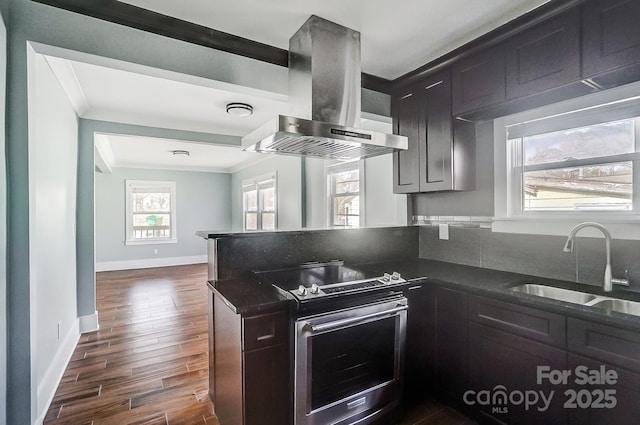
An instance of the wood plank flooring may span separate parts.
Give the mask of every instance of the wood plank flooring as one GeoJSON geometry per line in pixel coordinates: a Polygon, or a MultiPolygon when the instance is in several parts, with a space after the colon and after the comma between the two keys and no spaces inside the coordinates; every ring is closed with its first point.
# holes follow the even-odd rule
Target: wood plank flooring
{"type": "MultiPolygon", "coordinates": [[[[149,269],[97,273],[96,290],[100,330],[82,335],[45,418],[44,425],[218,425],[208,393],[208,359],[206,265],[192,265],[149,269]]],[[[435,401],[429,401],[409,411],[400,425],[472,425],[473,423],[457,412],[435,401]]]]}
{"type": "Polygon", "coordinates": [[[152,269],[97,273],[96,292],[100,330],[82,336],[67,368],[45,419],[44,425],[70,424],[77,425],[125,424],[174,425],[218,424],[208,393],[208,365],[206,264],[152,269]]]}

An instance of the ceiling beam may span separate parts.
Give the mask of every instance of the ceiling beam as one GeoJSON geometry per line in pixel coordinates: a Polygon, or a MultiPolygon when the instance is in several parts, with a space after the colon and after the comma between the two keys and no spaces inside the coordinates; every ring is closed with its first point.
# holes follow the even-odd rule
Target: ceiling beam
{"type": "MultiPolygon", "coordinates": [[[[121,25],[141,30],[222,51],[266,62],[283,67],[288,67],[288,51],[283,49],[224,32],[166,15],[114,0],[93,0],[89,2],[85,0],[33,0],[33,1],[121,25]]],[[[391,93],[392,81],[384,78],[362,73],[362,87],[387,94],[391,93]]]]}

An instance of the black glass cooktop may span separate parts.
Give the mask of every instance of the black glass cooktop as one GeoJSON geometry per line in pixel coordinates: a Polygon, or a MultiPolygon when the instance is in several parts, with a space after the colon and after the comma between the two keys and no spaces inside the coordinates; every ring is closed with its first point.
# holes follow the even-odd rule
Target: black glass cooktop
{"type": "Polygon", "coordinates": [[[286,291],[290,291],[303,286],[308,288],[315,284],[320,287],[328,285],[379,278],[380,274],[376,272],[372,272],[367,270],[345,265],[342,261],[333,261],[324,263],[307,263],[297,267],[293,268],[270,271],[255,272],[261,279],[270,283],[286,291]]]}

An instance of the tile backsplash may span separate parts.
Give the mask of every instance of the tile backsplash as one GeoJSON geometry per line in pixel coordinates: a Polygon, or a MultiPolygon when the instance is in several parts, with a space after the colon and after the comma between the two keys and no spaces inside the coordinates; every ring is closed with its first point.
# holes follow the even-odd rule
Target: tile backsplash
{"type": "MultiPolygon", "coordinates": [[[[477,227],[450,226],[448,240],[439,239],[438,225],[420,225],[419,256],[423,258],[520,273],[555,279],[560,279],[595,285],[602,285],[606,261],[604,238],[577,237],[574,253],[564,253],[562,250],[567,236],[554,236],[502,233],[492,232],[489,228],[477,227]]],[[[629,275],[633,289],[640,291],[640,241],[613,239],[612,244],[612,269],[614,277],[625,277],[625,270],[629,270],[629,275]]]]}

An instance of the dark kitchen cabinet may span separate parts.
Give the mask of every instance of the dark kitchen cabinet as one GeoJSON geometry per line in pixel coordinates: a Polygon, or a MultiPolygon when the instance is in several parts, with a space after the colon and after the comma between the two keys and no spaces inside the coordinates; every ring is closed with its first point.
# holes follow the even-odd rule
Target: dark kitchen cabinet
{"type": "Polygon", "coordinates": [[[453,115],[458,116],[463,115],[468,112],[480,109],[506,101],[506,91],[505,50],[504,45],[498,45],[462,60],[453,65],[452,83],[453,103],[453,115]]]}
{"type": "Polygon", "coordinates": [[[417,90],[405,93],[401,96],[392,98],[392,112],[394,124],[394,133],[408,137],[408,150],[393,153],[393,183],[394,193],[415,193],[420,191],[419,185],[420,161],[419,149],[421,133],[421,122],[419,93],[417,90]]]}
{"type": "Polygon", "coordinates": [[[567,424],[567,415],[560,396],[566,387],[559,385],[553,385],[547,380],[542,385],[537,384],[537,366],[547,366],[555,370],[564,370],[567,366],[567,355],[565,350],[545,344],[549,342],[564,347],[566,322],[564,316],[553,313],[480,297],[469,297],[468,383],[470,392],[466,401],[476,403],[470,408],[489,423],[532,424],[548,423],[559,424],[567,424]],[[547,410],[542,399],[534,406],[528,407],[511,403],[492,403],[488,406],[478,404],[474,395],[483,390],[493,390],[502,385],[505,392],[534,390],[541,391],[547,396],[554,392],[547,410]]]}
{"type": "MultiPolygon", "coordinates": [[[[617,374],[617,380],[615,384],[594,385],[584,384],[580,381],[576,384],[575,375],[571,378],[571,389],[579,393],[589,392],[580,396],[582,403],[597,400],[599,391],[614,390],[615,406],[611,407],[607,400],[602,400],[606,407],[593,407],[589,404],[583,404],[581,408],[577,403],[568,405],[569,419],[569,424],[592,425],[608,424],[625,425],[635,425],[640,424],[640,375],[600,361],[596,361],[577,355],[569,354],[568,361],[568,370],[575,371],[579,367],[585,367],[589,370],[601,370],[602,366],[608,370],[614,370],[617,374]]],[[[569,396],[563,396],[563,401],[570,402],[569,396]]]]}
{"type": "Polygon", "coordinates": [[[214,372],[210,376],[210,395],[214,404],[215,413],[221,425],[285,425],[290,423],[291,402],[289,329],[287,312],[277,312],[246,317],[236,313],[217,295],[212,294],[213,311],[210,321],[210,335],[214,338],[210,345],[210,366],[214,372]]]}
{"type": "Polygon", "coordinates": [[[435,373],[436,391],[439,396],[456,406],[461,406],[463,395],[467,388],[467,296],[465,292],[438,286],[435,290],[435,303],[434,308],[436,319],[435,341],[436,353],[435,373]]]}
{"type": "Polygon", "coordinates": [[[580,8],[573,8],[558,17],[554,18],[520,34],[510,40],[506,44],[506,96],[509,100],[535,94],[572,83],[581,84],[586,92],[586,87],[580,83],[581,74],[580,61],[580,8]]]}
{"type": "Polygon", "coordinates": [[[407,136],[409,140],[409,151],[394,153],[394,193],[408,193],[459,190],[468,190],[472,188],[475,175],[474,158],[475,128],[472,123],[452,119],[451,104],[451,78],[448,70],[424,79],[421,83],[395,96],[392,100],[395,133],[407,136]]]}
{"type": "Polygon", "coordinates": [[[425,399],[426,394],[431,391],[434,379],[433,372],[433,365],[435,361],[435,346],[434,342],[435,334],[435,312],[432,306],[434,298],[433,287],[426,284],[416,283],[405,290],[404,294],[408,301],[408,307],[406,341],[404,402],[410,405],[419,403],[425,399]]]}
{"type": "Polygon", "coordinates": [[[640,27],[638,23],[640,15],[640,2],[636,0],[592,0],[584,3],[583,28],[583,75],[602,87],[607,88],[632,82],[640,79],[640,27]]]}
{"type": "Polygon", "coordinates": [[[578,319],[568,318],[568,346],[569,350],[578,354],[631,370],[640,374],[640,333],[578,319]]]}

